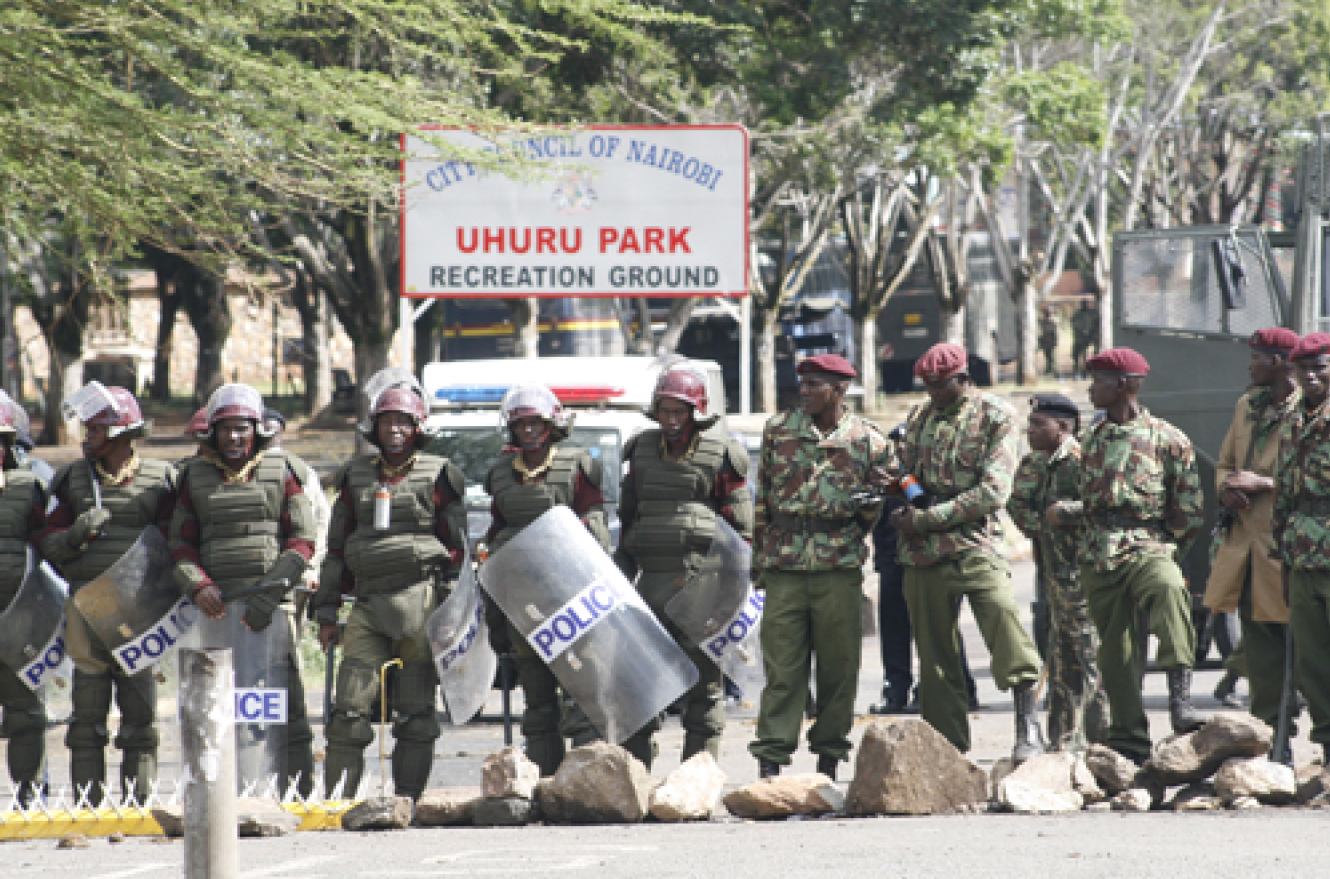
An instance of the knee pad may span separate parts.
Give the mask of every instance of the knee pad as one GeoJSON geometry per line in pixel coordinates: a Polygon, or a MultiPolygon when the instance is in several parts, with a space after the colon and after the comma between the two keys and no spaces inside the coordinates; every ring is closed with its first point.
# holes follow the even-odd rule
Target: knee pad
{"type": "Polygon", "coordinates": [[[521,732],[526,738],[546,735],[561,736],[560,729],[561,713],[557,705],[551,706],[527,707],[523,713],[521,721],[521,732]]]}
{"type": "Polygon", "coordinates": [[[408,715],[397,720],[393,725],[393,735],[399,741],[423,743],[432,743],[441,735],[441,728],[434,710],[408,715]]]}
{"type": "Polygon", "coordinates": [[[159,733],[155,726],[145,726],[133,725],[122,721],[121,725],[115,738],[115,746],[124,751],[155,750],[159,744],[159,733]]]}
{"type": "Polygon", "coordinates": [[[362,749],[368,746],[374,739],[373,729],[367,712],[358,714],[339,710],[335,710],[325,733],[331,746],[340,745],[362,749]]]}
{"type": "Polygon", "coordinates": [[[338,670],[334,706],[337,713],[368,716],[379,693],[380,684],[378,678],[377,670],[367,664],[355,659],[344,659],[338,670]]]}
{"type": "Polygon", "coordinates": [[[44,708],[17,709],[5,706],[3,720],[0,724],[0,738],[11,739],[16,739],[26,735],[44,735],[47,723],[47,719],[44,708]]]}
{"type": "Polygon", "coordinates": [[[71,697],[75,723],[85,719],[89,722],[104,722],[109,713],[114,689],[113,681],[110,674],[91,674],[76,670],[73,677],[73,685],[71,697]]]}
{"type": "Polygon", "coordinates": [[[428,713],[432,715],[435,711],[437,702],[437,677],[434,667],[431,663],[412,662],[405,663],[398,676],[395,706],[403,715],[412,715],[428,713]]]}
{"type": "Polygon", "coordinates": [[[96,723],[81,721],[76,719],[70,722],[65,738],[66,747],[72,749],[104,749],[110,741],[109,728],[103,723],[96,723]]]}
{"type": "Polygon", "coordinates": [[[155,679],[150,672],[130,677],[119,677],[115,678],[116,692],[116,702],[120,709],[122,720],[122,729],[127,726],[140,727],[152,727],[156,721],[156,708],[157,704],[155,679]]]}

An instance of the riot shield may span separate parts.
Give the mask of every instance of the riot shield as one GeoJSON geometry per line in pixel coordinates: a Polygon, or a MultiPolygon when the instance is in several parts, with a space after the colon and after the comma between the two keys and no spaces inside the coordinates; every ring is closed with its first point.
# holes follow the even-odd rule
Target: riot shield
{"type": "Polygon", "coordinates": [[[148,526],[131,548],[103,573],[77,591],[72,601],[99,639],[113,654],[126,674],[136,674],[154,666],[171,651],[200,616],[193,602],[181,595],[172,575],[173,564],[165,539],[155,526],[148,526]]]}
{"type": "Polygon", "coordinates": [[[679,629],[699,647],[746,696],[754,698],[765,684],[759,635],[764,596],[755,593],[750,582],[751,547],[724,519],[717,517],[715,534],[710,549],[699,570],[666,606],[666,613],[679,629]]]}
{"type": "Polygon", "coordinates": [[[274,612],[271,624],[261,632],[253,632],[243,623],[244,609],[243,604],[231,604],[222,620],[214,620],[200,614],[197,624],[181,639],[182,645],[194,649],[230,649],[233,655],[235,694],[234,710],[238,793],[249,791],[262,795],[274,790],[281,792],[286,776],[288,701],[288,676],[292,669],[290,655],[293,648],[291,625],[287,612],[280,608],[274,612]]]}
{"type": "Polygon", "coordinates": [[[426,630],[452,724],[461,725],[469,722],[483,706],[493,685],[498,660],[490,645],[483,601],[468,552],[451,595],[436,609],[427,622],[426,630]]]}
{"type": "Polygon", "coordinates": [[[38,693],[47,684],[67,690],[73,667],[65,647],[64,634],[65,623],[64,604],[68,594],[68,585],[44,562],[37,564],[35,551],[28,547],[26,574],[18,592],[0,616],[0,662],[12,670],[28,688],[38,693]]]}
{"type": "Polygon", "coordinates": [[[562,505],[547,511],[491,557],[481,569],[483,586],[608,741],[620,744],[696,683],[698,671],[573,512],[562,505]]]}

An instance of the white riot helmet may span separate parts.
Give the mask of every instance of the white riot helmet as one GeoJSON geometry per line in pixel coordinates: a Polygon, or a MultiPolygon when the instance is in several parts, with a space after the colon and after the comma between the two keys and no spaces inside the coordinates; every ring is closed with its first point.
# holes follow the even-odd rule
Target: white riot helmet
{"type": "Polygon", "coordinates": [[[550,423],[552,427],[551,441],[557,442],[567,437],[571,431],[573,416],[565,410],[558,398],[547,386],[537,383],[523,383],[512,386],[505,395],[501,407],[501,430],[511,438],[511,422],[516,419],[528,417],[538,417],[550,423]]]}
{"type": "Polygon", "coordinates": [[[144,419],[139,405],[133,394],[125,388],[114,386],[108,388],[94,379],[62,402],[61,411],[66,419],[76,419],[84,425],[98,425],[108,427],[107,436],[112,439],[124,434],[134,437],[147,436],[152,424],[144,419]]]}
{"type": "Polygon", "coordinates": [[[227,418],[245,418],[254,422],[257,435],[264,439],[270,439],[276,432],[267,427],[264,420],[264,405],[262,397],[257,390],[246,384],[234,383],[221,386],[211,395],[206,406],[207,436],[212,436],[218,421],[227,418]]]}

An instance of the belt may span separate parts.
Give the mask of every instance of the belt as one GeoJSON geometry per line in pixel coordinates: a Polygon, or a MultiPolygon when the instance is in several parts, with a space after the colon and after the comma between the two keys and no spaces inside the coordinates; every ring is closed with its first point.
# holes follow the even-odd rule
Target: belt
{"type": "Polygon", "coordinates": [[[1165,530],[1165,522],[1161,519],[1145,518],[1128,514],[1113,512],[1103,512],[1091,515],[1091,521],[1102,526],[1113,529],[1134,529],[1165,530]]]}
{"type": "Polygon", "coordinates": [[[1300,498],[1295,503],[1295,512],[1306,515],[1315,516],[1330,516],[1330,498],[1300,498]]]}
{"type": "Polygon", "coordinates": [[[832,518],[812,516],[799,516],[781,513],[774,513],[771,518],[771,524],[786,531],[809,533],[833,533],[844,529],[856,523],[856,519],[852,517],[840,518],[832,518]]]}

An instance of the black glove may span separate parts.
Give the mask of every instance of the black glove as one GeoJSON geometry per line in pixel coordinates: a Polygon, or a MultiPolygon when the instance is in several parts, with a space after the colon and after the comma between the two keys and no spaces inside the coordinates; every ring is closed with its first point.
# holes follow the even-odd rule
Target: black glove
{"type": "Polygon", "coordinates": [[[244,621],[248,628],[255,632],[261,632],[271,625],[273,615],[280,605],[281,597],[274,588],[268,591],[256,594],[245,599],[246,609],[244,621]]]}

